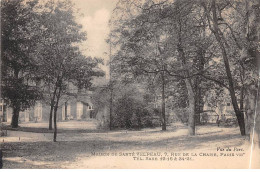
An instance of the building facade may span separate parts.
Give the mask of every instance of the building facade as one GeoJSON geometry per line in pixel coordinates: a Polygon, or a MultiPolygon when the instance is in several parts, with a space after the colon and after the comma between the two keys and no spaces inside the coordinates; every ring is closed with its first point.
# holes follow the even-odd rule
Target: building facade
{"type": "MultiPolygon", "coordinates": [[[[82,120],[87,119],[94,118],[93,112],[94,108],[91,102],[90,93],[91,95],[90,91],[88,94],[82,94],[74,96],[68,96],[65,98],[60,100],[59,106],[57,112],[57,120],[59,121],[74,120],[82,120]]],[[[19,123],[34,122],[47,122],[49,119],[50,112],[51,108],[49,104],[44,101],[37,101],[34,106],[19,113],[19,123]]],[[[1,100],[0,103],[0,118],[1,122],[11,123],[12,117],[12,108],[7,105],[4,101],[5,100],[1,100]]]]}

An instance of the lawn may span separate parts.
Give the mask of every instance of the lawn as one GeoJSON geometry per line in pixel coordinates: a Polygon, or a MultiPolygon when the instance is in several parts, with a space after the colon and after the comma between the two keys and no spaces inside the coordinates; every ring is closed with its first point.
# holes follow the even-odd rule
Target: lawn
{"type": "MultiPolygon", "coordinates": [[[[1,147],[3,151],[3,160],[4,168],[249,168],[250,147],[250,143],[246,137],[240,136],[238,128],[232,128],[218,127],[214,125],[206,126],[198,126],[196,130],[196,136],[188,136],[186,126],[179,123],[173,124],[167,128],[167,131],[163,131],[159,128],[145,129],[137,131],[129,131],[125,130],[111,131],[97,130],[95,121],[71,121],[67,122],[62,122],[58,123],[59,130],[57,142],[52,142],[53,133],[45,129],[48,125],[47,123],[22,124],[18,131],[8,130],[8,137],[1,137],[1,147]],[[230,147],[231,151],[227,151],[230,147]]],[[[259,166],[260,163],[253,161],[253,167],[259,166]]]]}

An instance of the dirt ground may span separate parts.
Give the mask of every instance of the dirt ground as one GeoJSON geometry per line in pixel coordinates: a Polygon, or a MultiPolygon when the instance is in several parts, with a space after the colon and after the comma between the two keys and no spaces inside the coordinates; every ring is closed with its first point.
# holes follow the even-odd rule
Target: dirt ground
{"type": "MultiPolygon", "coordinates": [[[[115,131],[102,131],[96,129],[96,123],[93,121],[72,121],[68,122],[62,122],[58,123],[59,130],[57,142],[52,142],[53,133],[49,132],[40,132],[41,128],[45,128],[49,125],[45,123],[22,124],[23,131],[7,131],[9,136],[0,138],[3,154],[3,168],[87,168],[184,168],[249,168],[251,145],[247,138],[240,136],[238,128],[232,128],[218,127],[214,125],[206,126],[198,126],[196,130],[196,136],[188,136],[187,127],[179,123],[173,124],[167,128],[167,131],[163,131],[159,128],[147,129],[143,129],[139,131],[129,131],[125,130],[115,131]]],[[[251,168],[260,168],[259,152],[254,149],[251,168]]]]}

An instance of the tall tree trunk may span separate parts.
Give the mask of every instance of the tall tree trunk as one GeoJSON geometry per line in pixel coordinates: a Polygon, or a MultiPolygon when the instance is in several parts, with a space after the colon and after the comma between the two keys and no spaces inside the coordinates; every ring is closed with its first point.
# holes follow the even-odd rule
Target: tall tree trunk
{"type": "Polygon", "coordinates": [[[59,91],[58,91],[56,103],[54,107],[54,136],[53,141],[56,142],[57,140],[57,113],[59,102],[61,92],[61,88],[59,88],[59,91]]]}
{"type": "MultiPolygon", "coordinates": [[[[189,76],[189,71],[186,70],[186,76],[187,78],[185,79],[185,83],[188,93],[189,106],[188,123],[188,129],[189,135],[195,135],[195,96],[192,86],[191,78],[189,78],[190,74],[189,76]]],[[[185,67],[186,63],[186,62],[184,53],[181,48],[181,50],[178,52],[181,52],[181,55],[183,59],[182,62],[185,67]]]]}
{"type": "Polygon", "coordinates": [[[111,81],[110,83],[110,104],[109,111],[110,109],[109,116],[109,129],[112,130],[113,121],[112,117],[113,113],[113,86],[111,81]]]}
{"type": "Polygon", "coordinates": [[[141,129],[142,127],[141,113],[141,110],[139,109],[138,108],[137,115],[138,129],[141,129]]]}
{"type": "MultiPolygon", "coordinates": [[[[202,91],[202,77],[199,75],[194,78],[194,87],[195,105],[195,124],[200,124],[200,115],[203,111],[204,104],[203,97],[204,95],[202,91]]],[[[198,68],[198,70],[202,75],[203,73],[205,62],[205,51],[202,47],[198,47],[197,52],[197,57],[194,61],[195,64],[198,68]]]]}
{"type": "Polygon", "coordinates": [[[240,111],[244,112],[244,84],[241,88],[240,93],[240,111]]]}
{"type": "Polygon", "coordinates": [[[165,77],[164,79],[165,75],[164,77],[164,72],[162,72],[162,119],[161,117],[162,121],[162,130],[165,131],[166,129],[166,121],[165,106],[165,77]]]}
{"type": "Polygon", "coordinates": [[[246,92],[245,101],[245,106],[246,122],[246,134],[250,135],[254,124],[254,120],[255,110],[256,106],[255,108],[257,97],[257,90],[255,90],[255,87],[251,85],[247,90],[246,92]]]}
{"type": "Polygon", "coordinates": [[[68,120],[67,111],[67,100],[65,103],[65,120],[68,120]]]}
{"type": "MultiPolygon", "coordinates": [[[[16,102],[15,104],[14,102],[13,110],[13,114],[11,124],[12,128],[16,128],[18,127],[19,117],[20,107],[19,103],[21,102],[16,102]]],[[[18,81],[19,77],[19,70],[14,70],[14,76],[16,81],[18,81]]]]}
{"type": "MultiPolygon", "coordinates": [[[[186,75],[185,83],[188,93],[189,106],[188,123],[188,131],[190,135],[195,135],[195,97],[194,92],[192,86],[191,78],[189,78],[190,75],[188,70],[185,71],[186,75]]],[[[187,65],[186,58],[181,44],[179,44],[178,52],[179,52],[182,59],[182,65],[185,66],[187,65]]],[[[179,43],[181,42],[180,40],[179,43]]]]}
{"type": "Polygon", "coordinates": [[[49,130],[52,130],[52,117],[54,105],[54,101],[52,104],[51,102],[51,107],[49,117],[49,130]]]}
{"type": "MultiPolygon", "coordinates": [[[[188,123],[188,131],[190,135],[195,135],[195,97],[193,89],[189,71],[187,68],[185,71],[184,69],[186,79],[184,79],[185,83],[188,93],[189,106],[188,123]]],[[[181,18],[178,14],[178,22],[179,26],[178,31],[178,41],[177,50],[179,54],[182,64],[183,67],[187,67],[187,61],[185,53],[183,48],[182,37],[182,23],[181,18]]]]}
{"type": "Polygon", "coordinates": [[[57,115],[58,103],[56,103],[54,109],[54,136],[53,141],[56,142],[57,134],[57,115]]]}
{"type": "Polygon", "coordinates": [[[188,125],[188,130],[190,135],[195,135],[195,98],[193,90],[191,85],[191,81],[189,79],[185,79],[185,81],[188,93],[189,107],[188,125]]]}
{"type": "MultiPolygon", "coordinates": [[[[194,92],[195,98],[195,123],[196,125],[201,123],[201,119],[200,121],[201,115],[200,115],[203,111],[203,107],[204,105],[202,91],[201,91],[202,89],[198,86],[200,85],[198,85],[194,92]]],[[[197,83],[193,84],[196,85],[197,85],[197,83]]]]}
{"type": "Polygon", "coordinates": [[[201,80],[200,82],[200,78],[198,75],[196,78],[195,76],[194,83],[194,88],[195,104],[195,122],[196,126],[198,123],[198,125],[200,124],[200,120],[201,106],[201,100],[202,98],[200,85],[201,80]]]}
{"type": "Polygon", "coordinates": [[[18,127],[19,117],[20,108],[18,106],[14,106],[13,109],[13,113],[12,120],[11,124],[12,128],[17,128],[18,127]]]}
{"type": "MultiPolygon", "coordinates": [[[[259,79],[258,79],[260,75],[260,56],[259,51],[255,48],[251,48],[250,44],[259,42],[260,16],[259,8],[255,8],[255,7],[260,6],[260,2],[258,1],[249,0],[245,0],[245,10],[246,14],[244,18],[244,23],[243,34],[246,41],[246,42],[244,46],[241,51],[241,53],[242,59],[246,59],[249,57],[254,58],[253,62],[250,62],[255,65],[255,69],[253,69],[252,74],[253,78],[257,78],[257,82],[255,85],[251,85],[244,90],[245,94],[245,102],[246,126],[246,134],[248,134],[252,140],[257,138],[252,138],[253,134],[253,128],[254,128],[255,136],[260,136],[260,114],[259,109],[255,109],[260,107],[259,102],[259,97],[257,97],[259,89],[259,79]]],[[[259,147],[260,149],[260,143],[258,139],[259,147]]]]}
{"type": "MultiPolygon", "coordinates": [[[[230,68],[229,60],[228,59],[226,49],[223,40],[220,35],[221,31],[218,26],[218,20],[217,16],[215,0],[212,0],[212,8],[213,18],[212,20],[213,24],[213,28],[210,28],[214,35],[220,47],[222,54],[225,67],[229,85],[229,90],[233,107],[237,118],[240,129],[240,133],[244,136],[246,134],[245,131],[245,127],[244,116],[242,112],[240,111],[235,93],[234,85],[232,76],[230,68]]],[[[207,17],[210,18],[209,14],[207,14],[207,17]]]]}
{"type": "Polygon", "coordinates": [[[57,90],[57,86],[56,86],[54,91],[53,94],[51,101],[51,107],[49,117],[49,130],[52,130],[52,124],[53,118],[52,120],[53,115],[52,117],[53,113],[53,111],[55,104],[55,99],[57,90]]]}
{"type": "MultiPolygon", "coordinates": [[[[258,86],[257,91],[258,89],[258,95],[256,105],[258,107],[254,107],[257,109],[255,109],[256,111],[255,126],[255,130],[256,138],[258,138],[254,141],[258,142],[258,147],[260,150],[260,80],[258,80],[258,86]]],[[[259,65],[258,68],[259,72],[258,77],[260,77],[260,65],[258,64],[259,65]]]]}

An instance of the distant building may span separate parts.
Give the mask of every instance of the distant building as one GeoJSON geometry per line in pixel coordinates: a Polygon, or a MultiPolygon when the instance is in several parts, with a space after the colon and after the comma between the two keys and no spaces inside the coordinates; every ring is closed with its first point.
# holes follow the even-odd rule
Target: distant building
{"type": "MultiPolygon", "coordinates": [[[[94,118],[93,112],[92,112],[94,109],[93,105],[91,101],[91,93],[90,91],[88,92],[83,94],[67,96],[61,100],[60,101],[57,113],[57,121],[74,120],[81,120],[85,119],[94,118]]],[[[50,105],[43,101],[38,101],[34,106],[26,110],[19,113],[19,122],[42,122],[46,121],[46,123],[49,119],[50,109],[50,105]]],[[[10,123],[12,119],[12,108],[7,106],[3,99],[0,102],[0,118],[2,122],[5,122],[10,123]]]]}
{"type": "MultiPolygon", "coordinates": [[[[229,93],[226,89],[225,91],[225,97],[224,97],[222,102],[214,102],[214,105],[208,103],[208,101],[206,100],[211,98],[210,95],[206,97],[205,96],[205,101],[203,109],[204,112],[202,113],[201,118],[205,118],[203,117],[207,116],[207,122],[210,123],[216,123],[217,120],[221,120],[224,121],[229,118],[234,118],[235,116],[234,110],[229,96],[229,93]]],[[[201,119],[201,121],[205,120],[206,119],[201,119]]]]}
{"type": "MultiPolygon", "coordinates": [[[[229,102],[223,102],[221,103],[217,103],[219,104],[215,107],[211,107],[207,104],[208,103],[204,104],[204,108],[203,113],[206,114],[208,119],[207,120],[208,123],[216,123],[217,119],[222,120],[226,120],[226,119],[235,117],[235,116],[232,104],[229,102]]],[[[203,118],[203,114],[202,113],[201,118],[203,118]]],[[[201,119],[202,122],[205,119],[201,119]]]]}
{"type": "Polygon", "coordinates": [[[5,102],[1,99],[0,102],[0,121],[3,122],[11,121],[12,116],[8,115],[10,112],[8,112],[9,108],[7,108],[7,106],[5,102]]]}
{"type": "MultiPolygon", "coordinates": [[[[59,103],[57,114],[57,121],[76,120],[81,120],[93,118],[97,118],[94,112],[94,107],[92,101],[91,102],[93,92],[88,90],[82,89],[84,90],[78,90],[74,85],[69,83],[68,85],[69,95],[63,96],[59,103]]],[[[50,100],[47,99],[36,102],[34,106],[19,113],[19,123],[26,122],[46,122],[49,120],[50,108],[50,100]]],[[[0,99],[0,121],[3,122],[11,123],[12,117],[12,108],[7,105],[4,100],[0,99]]],[[[93,80],[93,87],[101,87],[107,85],[109,80],[105,77],[95,77],[93,80]]],[[[36,83],[32,81],[29,81],[29,84],[33,86],[37,86],[41,87],[42,83],[40,81],[36,83]]],[[[46,98],[49,93],[49,89],[45,90],[46,94],[46,98]]]]}

